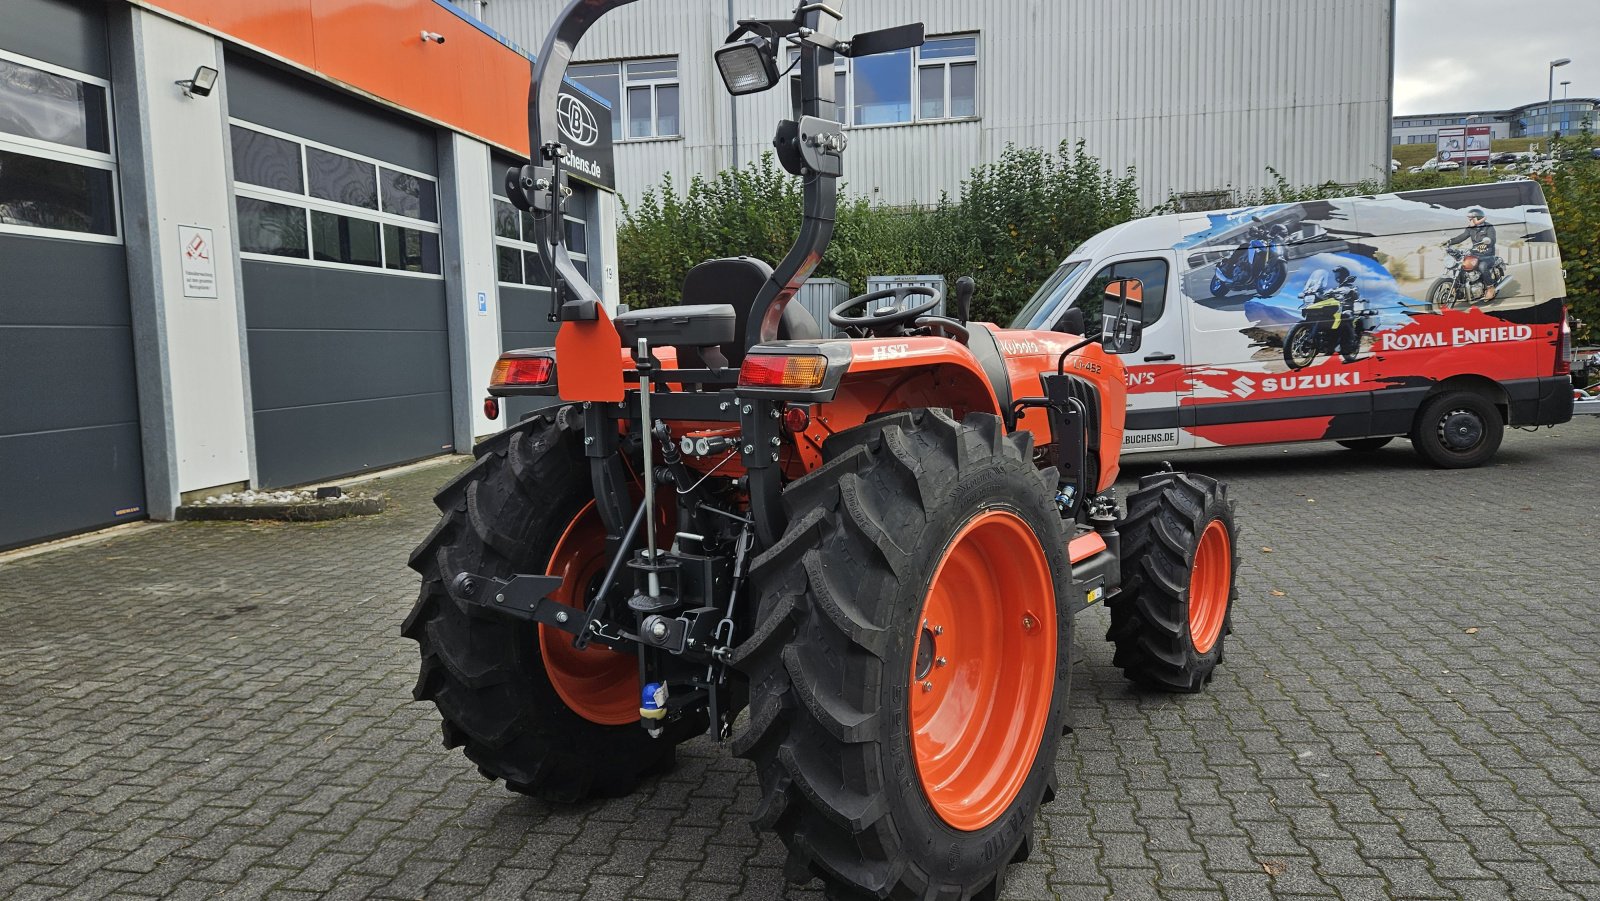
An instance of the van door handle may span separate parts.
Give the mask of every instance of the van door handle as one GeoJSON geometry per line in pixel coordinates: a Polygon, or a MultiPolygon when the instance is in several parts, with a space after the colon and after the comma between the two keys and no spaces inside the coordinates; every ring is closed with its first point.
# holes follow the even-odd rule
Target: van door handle
{"type": "Polygon", "coordinates": [[[1153,353],[1144,357],[1144,361],[1149,362],[1158,362],[1175,360],[1175,355],[1171,353],[1153,353]]]}

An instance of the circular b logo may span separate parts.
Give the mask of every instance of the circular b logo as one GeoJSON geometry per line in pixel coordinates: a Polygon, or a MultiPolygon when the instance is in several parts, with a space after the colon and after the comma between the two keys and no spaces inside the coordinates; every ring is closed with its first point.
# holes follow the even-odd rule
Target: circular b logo
{"type": "Polygon", "coordinates": [[[561,133],[575,144],[586,147],[595,144],[599,136],[599,127],[593,115],[579,99],[569,94],[559,94],[558,99],[558,122],[561,133]]]}

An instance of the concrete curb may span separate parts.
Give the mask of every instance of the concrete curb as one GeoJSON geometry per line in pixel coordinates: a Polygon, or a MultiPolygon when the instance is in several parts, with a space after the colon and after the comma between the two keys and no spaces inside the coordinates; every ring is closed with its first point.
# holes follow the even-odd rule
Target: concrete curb
{"type": "Polygon", "coordinates": [[[321,522],[357,516],[374,515],[384,511],[388,504],[388,496],[379,494],[359,497],[345,497],[317,502],[248,504],[207,504],[182,506],[177,509],[175,517],[178,521],[248,521],[264,520],[294,522],[321,522]]]}

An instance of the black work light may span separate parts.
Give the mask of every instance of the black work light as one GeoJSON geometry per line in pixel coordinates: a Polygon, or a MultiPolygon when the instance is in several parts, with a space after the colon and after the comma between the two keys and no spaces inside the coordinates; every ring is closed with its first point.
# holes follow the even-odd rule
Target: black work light
{"type": "Polygon", "coordinates": [[[180,80],[174,83],[182,88],[186,97],[205,97],[210,95],[213,90],[219,74],[217,69],[208,66],[200,65],[191,79],[180,80]]]}
{"type": "Polygon", "coordinates": [[[767,90],[777,82],[778,77],[776,60],[771,41],[761,35],[750,34],[738,41],[723,46],[715,52],[715,60],[729,93],[735,95],[751,94],[767,90]]]}

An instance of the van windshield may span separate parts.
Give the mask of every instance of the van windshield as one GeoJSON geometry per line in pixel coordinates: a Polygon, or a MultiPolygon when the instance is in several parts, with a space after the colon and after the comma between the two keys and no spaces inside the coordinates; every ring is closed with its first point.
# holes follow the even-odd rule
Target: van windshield
{"type": "Polygon", "coordinates": [[[1065,301],[1073,295],[1073,289],[1086,268],[1086,261],[1066,261],[1045,281],[1012,322],[1011,327],[1022,329],[1050,329],[1063,311],[1065,301]]]}

